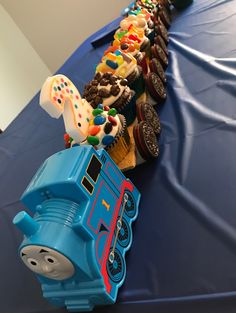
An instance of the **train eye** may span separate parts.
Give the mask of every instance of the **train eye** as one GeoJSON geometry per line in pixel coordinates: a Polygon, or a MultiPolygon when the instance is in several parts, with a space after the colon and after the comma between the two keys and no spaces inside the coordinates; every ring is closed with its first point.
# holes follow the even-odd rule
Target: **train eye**
{"type": "Polygon", "coordinates": [[[38,264],[38,263],[35,259],[31,258],[30,258],[26,260],[28,261],[27,262],[32,266],[37,266],[38,264]]]}
{"type": "Polygon", "coordinates": [[[48,263],[52,264],[57,262],[57,261],[54,257],[50,256],[46,256],[45,259],[48,263]]]}

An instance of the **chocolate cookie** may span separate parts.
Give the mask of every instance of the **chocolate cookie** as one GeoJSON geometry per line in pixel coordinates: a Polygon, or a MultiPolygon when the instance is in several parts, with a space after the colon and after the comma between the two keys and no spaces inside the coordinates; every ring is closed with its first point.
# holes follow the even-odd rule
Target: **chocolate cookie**
{"type": "Polygon", "coordinates": [[[161,36],[159,35],[158,34],[155,38],[154,42],[160,46],[163,50],[165,53],[167,57],[169,53],[165,42],[161,36]]]}
{"type": "Polygon", "coordinates": [[[171,13],[170,4],[168,0],[159,0],[159,3],[163,6],[164,6],[166,10],[170,15],[171,13]]]}
{"type": "Polygon", "coordinates": [[[161,80],[157,74],[152,72],[149,72],[145,79],[147,90],[151,96],[151,97],[157,101],[157,104],[164,102],[166,98],[166,91],[164,86],[161,80]]]}
{"type": "Polygon", "coordinates": [[[155,45],[151,47],[151,52],[152,58],[157,58],[160,62],[164,70],[167,68],[168,64],[168,59],[165,53],[161,47],[157,44],[155,44],[155,45]]]}
{"type": "Polygon", "coordinates": [[[151,73],[152,72],[156,73],[161,79],[164,84],[168,83],[167,82],[166,76],[162,66],[161,63],[157,60],[159,59],[154,58],[150,61],[149,65],[151,73]]]}
{"type": "Polygon", "coordinates": [[[166,28],[162,22],[161,21],[160,19],[158,22],[158,23],[155,28],[156,32],[156,34],[161,36],[164,40],[167,45],[169,43],[169,39],[168,32],[166,28]]]}
{"type": "Polygon", "coordinates": [[[171,24],[171,21],[170,16],[167,12],[165,8],[166,7],[162,7],[159,13],[160,18],[164,25],[165,25],[166,29],[170,29],[169,28],[171,24]]]}
{"type": "Polygon", "coordinates": [[[133,134],[136,146],[137,151],[143,160],[147,161],[158,157],[159,153],[159,148],[156,136],[151,126],[150,126],[145,122],[141,121],[138,125],[135,125],[133,129],[133,134]]]}
{"type": "Polygon", "coordinates": [[[137,104],[137,118],[139,122],[144,121],[146,121],[148,125],[150,125],[153,129],[156,135],[160,134],[161,128],[160,120],[158,115],[156,111],[153,107],[152,105],[147,102],[142,102],[137,104]]]}

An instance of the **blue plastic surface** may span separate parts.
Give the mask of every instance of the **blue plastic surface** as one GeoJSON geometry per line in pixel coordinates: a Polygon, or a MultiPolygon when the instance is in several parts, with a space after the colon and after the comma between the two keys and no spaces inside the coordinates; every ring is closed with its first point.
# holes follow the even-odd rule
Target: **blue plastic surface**
{"type": "MultiPolygon", "coordinates": [[[[235,44],[236,26],[236,0],[195,0],[189,8],[174,17],[170,30],[168,78],[167,101],[160,109],[162,128],[160,147],[161,154],[158,161],[138,167],[131,173],[127,174],[142,194],[139,217],[135,224],[133,245],[127,257],[127,275],[125,283],[120,290],[117,304],[95,311],[126,313],[152,312],[234,313],[236,305],[236,213],[235,209],[236,197],[235,189],[236,183],[235,151],[236,147],[235,98],[236,58],[235,44]]],[[[1,295],[0,312],[8,313],[65,312],[65,310],[56,310],[42,298],[40,286],[32,274],[21,263],[17,255],[17,248],[21,241],[21,234],[11,225],[12,217],[24,207],[20,204],[19,198],[40,165],[48,156],[63,149],[64,144],[63,139],[64,129],[62,120],[53,120],[39,107],[37,95],[0,138],[0,171],[1,175],[0,190],[0,247],[1,251],[0,266],[1,274],[0,289],[1,295]]],[[[95,34],[82,45],[61,68],[60,72],[68,76],[82,92],[84,85],[93,78],[94,68],[108,44],[93,51],[90,41],[95,40],[103,33],[109,32],[119,21],[115,21],[110,25],[95,34]],[[85,66],[84,61],[85,54],[90,63],[85,66]]]]}
{"type": "Polygon", "coordinates": [[[19,248],[19,252],[26,264],[30,263],[32,271],[37,273],[38,278],[42,286],[44,297],[57,306],[65,307],[71,312],[91,311],[95,305],[113,304],[116,300],[119,287],[123,284],[126,274],[126,268],[125,255],[132,243],[132,223],[137,217],[140,194],[135,187],[122,173],[104,149],[96,151],[92,146],[80,146],[56,153],[45,161],[32,179],[22,197],[22,201],[34,214],[32,219],[25,211],[19,212],[12,221],[22,232],[25,236],[19,248]],[[48,248],[61,254],[70,262],[69,271],[62,261],[51,254],[48,248]],[[41,246],[35,254],[35,247],[41,246]]]}

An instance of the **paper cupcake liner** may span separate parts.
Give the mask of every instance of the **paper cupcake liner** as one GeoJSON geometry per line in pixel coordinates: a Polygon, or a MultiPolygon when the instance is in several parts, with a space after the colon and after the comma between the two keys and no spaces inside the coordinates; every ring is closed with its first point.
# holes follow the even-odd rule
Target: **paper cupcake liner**
{"type": "Polygon", "coordinates": [[[137,61],[137,64],[142,67],[143,75],[146,75],[148,72],[148,58],[147,60],[145,52],[139,52],[135,57],[137,61]]]}
{"type": "Polygon", "coordinates": [[[128,153],[130,149],[130,137],[128,133],[126,121],[125,117],[119,114],[120,115],[118,115],[122,125],[122,128],[120,129],[118,134],[117,134],[113,143],[106,147],[106,149],[109,154],[114,161],[117,165],[123,160],[128,153]]]}
{"type": "Polygon", "coordinates": [[[150,41],[150,45],[152,46],[154,44],[155,32],[154,30],[150,32],[147,36],[147,37],[150,41]]]}
{"type": "Polygon", "coordinates": [[[126,122],[127,126],[131,125],[134,121],[136,117],[136,96],[135,91],[131,90],[130,93],[130,95],[127,100],[121,108],[117,109],[119,113],[123,115],[126,119],[126,122]]]}
{"type": "Polygon", "coordinates": [[[144,41],[140,48],[141,53],[142,52],[145,52],[146,56],[146,57],[150,57],[151,55],[151,45],[150,40],[147,40],[145,43],[144,41]]]}
{"type": "Polygon", "coordinates": [[[136,99],[137,99],[144,93],[145,89],[145,81],[143,75],[142,69],[141,66],[138,66],[138,70],[136,78],[133,82],[129,85],[130,89],[134,90],[136,95],[136,99]]]}

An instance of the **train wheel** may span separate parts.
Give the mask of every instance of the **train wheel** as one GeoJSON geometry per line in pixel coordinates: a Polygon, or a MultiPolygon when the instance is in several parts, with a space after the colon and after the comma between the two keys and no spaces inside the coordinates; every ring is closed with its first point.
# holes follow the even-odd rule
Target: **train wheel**
{"type": "MultiPolygon", "coordinates": [[[[131,229],[127,221],[123,218],[122,219],[121,224],[118,235],[118,241],[119,245],[123,247],[127,247],[129,245],[131,238],[131,229]]],[[[117,229],[116,227],[116,231],[117,233],[117,229]]],[[[118,219],[119,221],[119,218],[118,219]]]]}
{"type": "Polygon", "coordinates": [[[125,274],[125,262],[121,254],[118,249],[115,249],[113,255],[112,253],[112,257],[110,257],[112,252],[110,254],[109,258],[107,262],[107,271],[110,278],[113,282],[118,283],[122,280],[125,274]]]}
{"type": "Polygon", "coordinates": [[[125,193],[126,193],[128,197],[128,201],[126,203],[125,207],[125,211],[126,215],[130,218],[133,218],[135,216],[136,212],[136,205],[134,199],[132,195],[129,191],[125,191],[125,193]]]}

